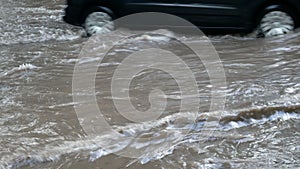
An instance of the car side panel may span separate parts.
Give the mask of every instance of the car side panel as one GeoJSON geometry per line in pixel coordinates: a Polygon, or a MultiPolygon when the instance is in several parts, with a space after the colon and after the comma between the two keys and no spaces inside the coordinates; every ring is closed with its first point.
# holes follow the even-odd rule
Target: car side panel
{"type": "MultiPolygon", "coordinates": [[[[223,32],[227,30],[249,32],[253,30],[256,26],[257,19],[264,5],[273,1],[271,0],[67,0],[68,7],[65,9],[66,13],[65,12],[64,20],[69,23],[75,25],[82,25],[88,12],[93,8],[101,6],[111,10],[115,14],[116,18],[114,19],[130,14],[140,12],[162,12],[176,15],[185,18],[203,29],[222,31],[223,32]]],[[[288,3],[295,11],[298,16],[300,16],[300,1],[298,0],[273,0],[275,2],[288,3]]],[[[296,17],[298,25],[296,26],[300,26],[300,18],[296,17]]]]}
{"type": "Polygon", "coordinates": [[[208,27],[223,27],[221,28],[228,27],[237,27],[235,28],[243,27],[240,10],[237,8],[239,5],[239,0],[178,0],[178,6],[180,6],[182,10],[178,11],[177,15],[187,19],[192,22],[203,28],[208,27]]]}
{"type": "Polygon", "coordinates": [[[176,0],[127,0],[125,6],[126,14],[129,14],[143,12],[158,12],[171,13],[175,13],[173,12],[179,9],[175,6],[176,0]]]}

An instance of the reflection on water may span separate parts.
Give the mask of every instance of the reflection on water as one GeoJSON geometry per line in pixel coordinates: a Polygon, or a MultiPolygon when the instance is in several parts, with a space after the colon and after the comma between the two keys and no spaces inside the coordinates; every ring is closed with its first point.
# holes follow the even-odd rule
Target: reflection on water
{"type": "MultiPolygon", "coordinates": [[[[135,83],[136,87],[132,89],[134,94],[139,96],[148,94],[142,92],[149,90],[146,85],[138,85],[148,81],[159,86],[162,81],[169,91],[169,113],[162,118],[147,123],[131,124],[111,109],[111,99],[101,85],[109,82],[109,76],[108,72],[118,65],[117,60],[112,59],[101,65],[97,73],[96,88],[100,87],[96,97],[112,112],[104,115],[106,119],[121,136],[132,136],[140,138],[151,138],[130,145],[144,149],[158,147],[157,151],[150,151],[136,159],[131,159],[117,156],[112,154],[128,146],[128,141],[109,134],[92,138],[87,137],[79,124],[73,106],[79,104],[72,101],[72,76],[74,67],[81,49],[87,40],[80,37],[80,29],[66,24],[61,21],[65,1],[34,1],[24,0],[18,1],[6,0],[0,3],[0,126],[1,131],[0,148],[0,168],[125,168],[205,168],[277,168],[287,167],[294,168],[299,167],[300,151],[299,143],[300,137],[299,125],[300,113],[300,67],[300,32],[281,37],[266,39],[254,39],[250,37],[218,36],[210,37],[219,54],[224,66],[228,87],[226,91],[227,100],[225,112],[207,112],[210,99],[210,84],[205,71],[200,71],[198,75],[202,101],[196,122],[178,125],[173,121],[180,120],[184,121],[190,117],[189,113],[176,114],[179,99],[177,89],[163,72],[145,72],[141,74],[135,83]],[[185,130],[191,130],[182,140],[175,139],[185,130]],[[215,131],[214,135],[206,136],[207,132],[203,132],[202,127],[206,123],[206,130],[215,131]],[[101,142],[111,143],[109,148],[98,147],[101,142]],[[163,144],[166,140],[175,142],[168,145],[163,144]]],[[[125,48],[113,54],[115,56],[129,49],[125,48]]],[[[147,103],[141,102],[141,109],[148,107],[147,103]]],[[[142,99],[137,99],[136,104],[142,99]]],[[[126,31],[119,35],[125,35],[126,31]]]]}

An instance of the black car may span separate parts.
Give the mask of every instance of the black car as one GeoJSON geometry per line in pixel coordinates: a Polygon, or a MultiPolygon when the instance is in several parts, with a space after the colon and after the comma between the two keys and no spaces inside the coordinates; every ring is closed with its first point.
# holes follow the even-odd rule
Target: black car
{"type": "Polygon", "coordinates": [[[249,33],[257,28],[258,32],[264,36],[270,36],[287,33],[300,26],[300,0],[67,0],[67,7],[65,10],[64,20],[68,23],[85,27],[88,34],[91,34],[112,29],[112,27],[103,27],[106,23],[110,23],[112,20],[131,14],[143,12],[161,12],[175,15],[183,18],[191,22],[196,25],[205,32],[220,33],[249,33]]]}

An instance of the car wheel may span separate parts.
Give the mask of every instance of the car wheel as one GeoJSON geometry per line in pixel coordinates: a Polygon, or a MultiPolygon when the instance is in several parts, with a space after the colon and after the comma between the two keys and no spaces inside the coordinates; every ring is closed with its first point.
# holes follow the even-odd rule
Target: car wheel
{"type": "Polygon", "coordinates": [[[90,36],[94,34],[101,34],[111,32],[113,29],[114,31],[114,24],[111,16],[106,13],[102,12],[94,12],[90,14],[86,18],[84,26],[86,31],[87,35],[90,36]]]}
{"type": "Polygon", "coordinates": [[[295,22],[293,18],[289,13],[283,11],[277,10],[273,10],[275,11],[272,11],[265,13],[261,20],[258,28],[259,34],[259,36],[268,37],[282,35],[290,32],[294,30],[295,28],[295,22]]]}

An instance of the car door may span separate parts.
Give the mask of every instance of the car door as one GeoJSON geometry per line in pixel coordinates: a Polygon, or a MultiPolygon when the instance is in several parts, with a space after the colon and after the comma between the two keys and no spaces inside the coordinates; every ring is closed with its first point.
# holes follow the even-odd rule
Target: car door
{"type": "Polygon", "coordinates": [[[170,13],[174,13],[174,5],[176,2],[176,0],[127,0],[125,7],[126,8],[125,11],[129,14],[143,12],[157,12],[170,13]]]}
{"type": "Polygon", "coordinates": [[[229,29],[242,27],[242,21],[240,17],[241,16],[240,11],[238,8],[240,5],[240,0],[177,0],[178,4],[182,9],[176,14],[192,22],[201,28],[209,28],[210,30],[213,28],[224,28],[222,29],[231,28],[229,29]]]}
{"type": "MultiPolygon", "coordinates": [[[[166,13],[171,14],[176,14],[180,9],[181,8],[176,5],[177,0],[126,0],[126,2],[124,6],[124,12],[123,14],[124,16],[135,13],[152,12],[166,13]]],[[[165,21],[168,20],[168,26],[175,25],[177,26],[176,19],[171,21],[167,19],[171,19],[164,15],[155,14],[157,15],[135,15],[134,20],[126,20],[126,23],[121,23],[127,26],[130,25],[139,27],[144,25],[148,27],[150,26],[166,28],[162,25],[166,25],[165,21]]]]}

